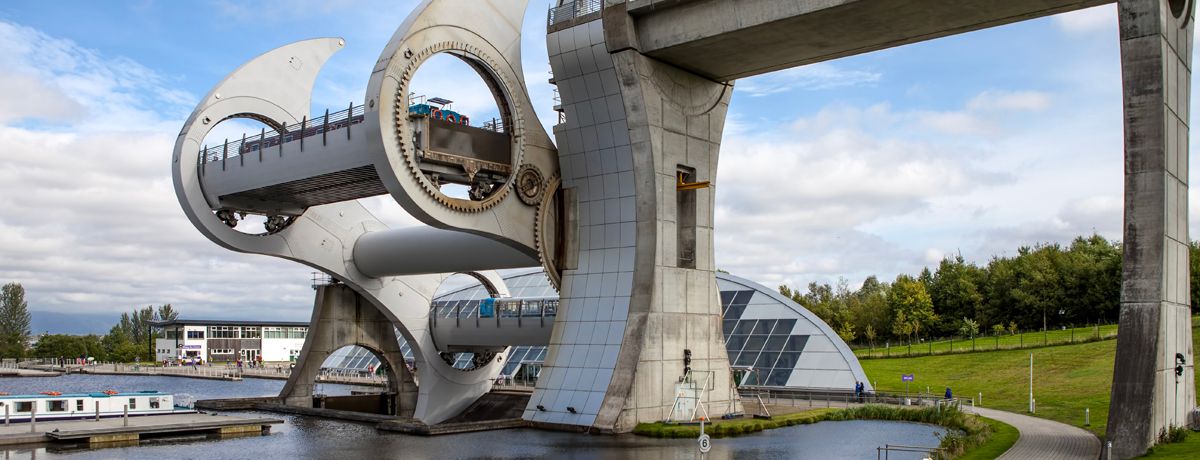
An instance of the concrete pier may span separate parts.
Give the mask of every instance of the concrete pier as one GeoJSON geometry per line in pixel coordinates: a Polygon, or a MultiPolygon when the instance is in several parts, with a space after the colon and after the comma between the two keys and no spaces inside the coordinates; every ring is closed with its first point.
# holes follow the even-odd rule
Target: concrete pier
{"type": "Polygon", "coordinates": [[[128,426],[121,417],[96,420],[45,421],[37,422],[37,430],[32,431],[29,423],[19,423],[0,427],[0,446],[22,444],[60,442],[87,442],[91,444],[99,444],[117,442],[135,442],[147,435],[161,435],[206,433],[224,435],[253,433],[258,434],[268,434],[272,424],[284,423],[281,419],[261,418],[250,418],[193,413],[164,415],[136,416],[128,418],[128,426]]]}

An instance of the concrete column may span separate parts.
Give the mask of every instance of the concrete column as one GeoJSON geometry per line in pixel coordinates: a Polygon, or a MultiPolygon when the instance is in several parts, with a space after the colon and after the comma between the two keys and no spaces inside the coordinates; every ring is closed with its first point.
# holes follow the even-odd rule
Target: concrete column
{"type": "Polygon", "coordinates": [[[1165,427],[1187,425],[1189,415],[1196,407],[1190,315],[1190,287],[1188,233],[1188,130],[1193,30],[1193,0],[1120,0],[1119,5],[1125,128],[1125,216],[1123,277],[1120,320],[1107,438],[1113,443],[1113,458],[1130,458],[1142,455],[1165,427]],[[1181,377],[1175,373],[1177,352],[1188,362],[1181,377]]]}
{"type": "Polygon", "coordinates": [[[344,284],[318,286],[313,315],[303,347],[295,368],[281,392],[280,397],[285,404],[313,408],[313,387],[321,366],[334,351],[349,345],[357,345],[371,350],[388,369],[389,390],[397,393],[395,400],[395,415],[412,417],[417,401],[417,386],[405,363],[392,322],[370,303],[344,284]]]}
{"type": "Polygon", "coordinates": [[[731,88],[645,57],[629,44],[623,5],[605,6],[603,21],[596,13],[552,25],[547,40],[554,77],[560,92],[567,122],[555,126],[563,188],[574,193],[578,214],[566,232],[578,264],[564,271],[560,306],[545,367],[523,417],[541,425],[574,425],[604,432],[627,432],[638,423],[665,419],[675,399],[675,385],[685,373],[684,350],[691,350],[693,371],[712,371],[712,390],[705,399],[711,417],[739,407],[730,389],[730,371],[720,327],[721,314],[712,253],[713,188],[681,192],[676,187],[676,172],[685,171],[689,182],[715,181],[719,145],[731,88]]]}

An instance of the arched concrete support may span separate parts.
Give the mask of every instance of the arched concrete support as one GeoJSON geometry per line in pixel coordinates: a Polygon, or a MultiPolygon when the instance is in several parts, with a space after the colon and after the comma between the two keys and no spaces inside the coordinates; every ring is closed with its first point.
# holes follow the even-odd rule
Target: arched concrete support
{"type": "Polygon", "coordinates": [[[308,109],[312,84],[324,61],[344,45],[340,39],[314,39],[295,43],[264,53],[235,70],[202,99],[180,132],[173,153],[172,172],[176,195],[185,213],[197,229],[214,243],[234,251],[288,259],[327,273],[351,289],[372,305],[398,328],[413,349],[420,380],[413,418],[429,424],[436,424],[456,415],[491,388],[493,380],[502,368],[503,353],[496,360],[469,373],[454,369],[440,358],[429,331],[429,305],[437,289],[448,274],[437,274],[374,278],[357,271],[353,254],[353,243],[366,232],[386,230],[386,226],[357,202],[343,202],[309,208],[292,223],[276,233],[260,235],[245,234],[228,227],[217,218],[204,196],[201,176],[197,167],[201,142],[218,121],[235,116],[247,116],[295,124],[308,109]]]}
{"type": "Polygon", "coordinates": [[[606,43],[609,27],[606,8],[604,21],[598,19],[551,31],[548,39],[555,79],[561,87],[567,122],[556,127],[564,189],[573,190],[579,201],[578,227],[564,230],[578,235],[578,268],[564,272],[561,303],[542,377],[525,413],[525,418],[541,424],[586,426],[603,432],[627,432],[639,423],[666,419],[685,369],[684,350],[691,350],[691,368],[702,381],[712,371],[711,392],[704,398],[713,417],[737,405],[720,327],[721,314],[712,253],[713,188],[677,191],[677,173],[684,172],[688,182],[714,181],[720,140],[732,86],[708,80],[643,56],[637,50],[606,43]]]}
{"type": "Polygon", "coordinates": [[[412,417],[417,403],[417,386],[405,363],[392,322],[375,307],[347,286],[340,284],[318,286],[312,318],[302,351],[289,379],[279,394],[285,404],[312,408],[315,380],[324,361],[334,352],[342,347],[354,345],[363,347],[372,351],[386,367],[388,379],[388,397],[392,404],[390,415],[412,417]]]}
{"type": "Polygon", "coordinates": [[[1124,97],[1125,140],[1125,211],[1123,277],[1119,329],[1107,437],[1113,444],[1112,458],[1130,458],[1142,455],[1165,427],[1186,425],[1196,407],[1190,310],[1188,187],[1190,91],[1195,0],[1120,0],[1119,14],[1124,97]],[[1184,360],[1181,376],[1176,374],[1177,354],[1184,360]]]}

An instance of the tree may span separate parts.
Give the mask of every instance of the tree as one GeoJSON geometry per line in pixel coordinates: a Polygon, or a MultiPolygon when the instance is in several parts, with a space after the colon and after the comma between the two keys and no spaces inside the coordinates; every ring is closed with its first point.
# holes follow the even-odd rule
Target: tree
{"type": "Polygon", "coordinates": [[[166,304],[158,307],[155,316],[157,321],[172,321],[178,319],[179,312],[174,309],[171,304],[166,304]]]}
{"type": "Polygon", "coordinates": [[[0,357],[15,358],[24,358],[31,333],[31,317],[25,297],[25,292],[21,284],[13,282],[4,285],[0,290],[0,357]]]}
{"type": "Polygon", "coordinates": [[[932,302],[922,283],[908,275],[899,275],[896,279],[888,293],[888,303],[894,315],[894,320],[897,324],[905,322],[910,324],[909,334],[919,336],[922,330],[937,320],[937,316],[934,312],[932,302]]]}
{"type": "Polygon", "coordinates": [[[984,299],[981,288],[985,275],[984,271],[975,265],[967,263],[960,255],[952,259],[946,258],[941,261],[929,284],[929,294],[937,315],[946,319],[937,330],[941,334],[949,334],[955,331],[955,318],[976,318],[980,315],[984,299]]]}
{"type": "Polygon", "coordinates": [[[864,330],[864,335],[867,340],[870,346],[873,347],[876,336],[876,332],[873,326],[868,324],[864,330]]]}
{"type": "Polygon", "coordinates": [[[979,323],[972,320],[968,318],[964,317],[961,322],[962,325],[960,326],[959,331],[964,337],[968,337],[973,338],[978,334],[979,330],[979,323]]]}
{"type": "Polygon", "coordinates": [[[840,338],[841,337],[844,342],[849,343],[853,341],[856,337],[856,334],[854,330],[854,325],[847,321],[840,324],[842,325],[836,331],[840,338]]]}

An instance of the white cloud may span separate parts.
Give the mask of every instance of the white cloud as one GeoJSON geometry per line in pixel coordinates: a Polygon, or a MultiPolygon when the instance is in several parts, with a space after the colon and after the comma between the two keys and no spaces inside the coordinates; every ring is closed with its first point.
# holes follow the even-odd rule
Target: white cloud
{"type": "Polygon", "coordinates": [[[307,270],[291,262],[231,253],[204,239],[182,215],[169,176],[169,157],[182,119],[172,117],[193,103],[194,97],[165,87],[161,75],[127,59],[110,57],[26,27],[0,22],[0,59],[7,63],[0,71],[0,82],[25,81],[24,86],[0,85],[0,101],[30,99],[40,107],[16,107],[0,103],[0,223],[0,281],[20,281],[26,288],[33,311],[96,313],[123,311],[146,304],[173,303],[189,316],[238,316],[254,311],[271,311],[280,317],[304,318],[311,305],[311,293],[305,284],[307,270]]]}
{"type": "Polygon", "coordinates": [[[1051,107],[1051,98],[1048,93],[1036,91],[1003,91],[989,90],[981,93],[968,102],[967,107],[972,110],[1023,111],[1041,112],[1051,107]]]}
{"type": "Polygon", "coordinates": [[[756,97],[799,90],[824,90],[878,83],[882,78],[882,74],[863,70],[852,70],[844,69],[831,62],[823,62],[769,73],[764,75],[738,80],[737,87],[739,91],[756,97]]]}
{"type": "Polygon", "coordinates": [[[1054,17],[1055,23],[1064,31],[1074,34],[1081,34],[1104,30],[1114,30],[1117,22],[1117,8],[1115,4],[1108,4],[1058,15],[1054,17]]]}

